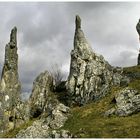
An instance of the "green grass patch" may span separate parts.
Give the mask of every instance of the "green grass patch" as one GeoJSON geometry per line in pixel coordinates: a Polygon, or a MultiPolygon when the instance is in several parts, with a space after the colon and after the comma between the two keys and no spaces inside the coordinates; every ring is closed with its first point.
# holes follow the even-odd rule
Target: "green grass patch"
{"type": "Polygon", "coordinates": [[[130,67],[125,67],[123,68],[124,74],[131,73],[135,73],[140,72],[140,66],[134,66],[130,67]]]}
{"type": "Polygon", "coordinates": [[[132,80],[134,81],[130,82],[128,86],[139,91],[140,93],[140,80],[132,80]]]}

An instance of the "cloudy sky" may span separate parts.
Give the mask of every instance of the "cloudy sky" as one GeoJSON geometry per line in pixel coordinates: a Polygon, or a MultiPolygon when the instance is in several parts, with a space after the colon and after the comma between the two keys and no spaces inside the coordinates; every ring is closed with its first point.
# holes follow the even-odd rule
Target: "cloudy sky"
{"type": "Polygon", "coordinates": [[[62,67],[62,70],[67,77],[69,71],[70,59],[70,52],[73,48],[73,40],[75,27],[74,24],[76,14],[79,14],[82,20],[82,28],[88,41],[91,45],[94,51],[99,54],[103,55],[107,61],[114,66],[129,66],[136,65],[139,46],[138,35],[136,31],[135,27],[140,17],[140,3],[136,2],[118,2],[120,3],[112,2],[68,2],[45,2],[39,3],[35,2],[27,3],[23,2],[15,3],[4,3],[0,2],[0,72],[2,69],[4,58],[4,54],[5,44],[9,42],[9,37],[10,31],[13,26],[17,26],[18,30],[18,43],[19,65],[19,71],[20,79],[22,83],[22,92],[30,92],[32,88],[32,84],[36,76],[41,72],[46,70],[50,70],[53,65],[57,64],[62,67]]]}

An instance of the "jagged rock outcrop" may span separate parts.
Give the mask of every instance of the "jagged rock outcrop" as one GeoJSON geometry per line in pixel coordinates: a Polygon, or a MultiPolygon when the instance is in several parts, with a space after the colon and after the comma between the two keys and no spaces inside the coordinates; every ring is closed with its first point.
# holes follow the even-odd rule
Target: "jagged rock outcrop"
{"type": "Polygon", "coordinates": [[[121,77],[122,69],[123,68],[113,68],[108,62],[104,60],[103,56],[99,55],[92,51],[92,49],[88,43],[81,28],[81,20],[79,16],[76,16],[76,18],[75,22],[76,26],[74,40],[74,50],[71,51],[71,58],[70,73],[66,85],[70,100],[69,99],[69,104],[72,105],[76,104],[81,105],[85,104],[93,100],[97,100],[104,96],[108,93],[110,86],[114,84],[120,84],[122,76],[121,77]]]}
{"type": "Polygon", "coordinates": [[[15,127],[16,120],[15,119],[16,114],[17,110],[15,109],[17,105],[20,100],[21,89],[21,85],[19,80],[18,69],[18,62],[17,45],[17,38],[16,40],[17,33],[17,29],[15,26],[11,31],[10,38],[10,42],[6,45],[5,50],[5,57],[4,66],[2,71],[0,88],[1,98],[1,107],[3,111],[3,121],[8,123],[4,123],[4,129],[9,130],[15,127]]]}
{"type": "Polygon", "coordinates": [[[116,92],[115,101],[116,102],[114,107],[109,110],[105,112],[105,116],[109,116],[113,114],[120,116],[126,116],[130,115],[134,113],[136,113],[140,111],[140,94],[137,90],[129,88],[130,87],[127,87],[119,91],[118,92],[117,94],[116,92]]]}
{"type": "Polygon", "coordinates": [[[51,96],[51,89],[53,85],[53,79],[50,75],[48,71],[44,71],[46,72],[41,73],[35,80],[33,84],[33,88],[32,93],[29,99],[30,112],[30,116],[33,117],[37,117],[42,113],[44,112],[46,104],[48,103],[47,101],[49,100],[49,96],[51,96]]]}
{"type": "Polygon", "coordinates": [[[48,116],[46,117],[47,118],[43,117],[40,119],[33,122],[33,124],[26,129],[24,130],[20,130],[18,134],[15,136],[18,138],[55,138],[53,137],[62,138],[67,138],[72,137],[72,136],[69,131],[63,130],[60,131],[56,129],[58,129],[62,127],[67,119],[68,119],[69,108],[64,105],[60,103],[54,106],[51,106],[48,116]]]}

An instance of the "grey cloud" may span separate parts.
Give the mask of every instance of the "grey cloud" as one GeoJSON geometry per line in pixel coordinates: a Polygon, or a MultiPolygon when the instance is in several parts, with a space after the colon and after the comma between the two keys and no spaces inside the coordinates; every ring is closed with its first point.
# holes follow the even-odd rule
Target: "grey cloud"
{"type": "Polygon", "coordinates": [[[37,75],[45,70],[51,70],[51,66],[57,64],[62,65],[62,70],[64,73],[66,79],[69,71],[70,61],[70,52],[73,48],[74,26],[75,15],[78,14],[82,17],[82,28],[87,38],[93,49],[97,53],[102,54],[105,58],[110,63],[115,66],[128,66],[135,65],[137,60],[138,50],[139,46],[138,37],[135,26],[139,18],[140,12],[140,3],[136,2],[41,2],[32,2],[26,3],[22,2],[18,3],[4,3],[0,2],[0,20],[1,18],[0,27],[0,44],[1,48],[0,55],[0,72],[3,64],[4,56],[4,49],[5,45],[9,40],[10,29],[16,25],[18,29],[18,41],[19,67],[19,71],[21,82],[22,82],[23,92],[30,92],[32,87],[33,81],[37,75]]]}

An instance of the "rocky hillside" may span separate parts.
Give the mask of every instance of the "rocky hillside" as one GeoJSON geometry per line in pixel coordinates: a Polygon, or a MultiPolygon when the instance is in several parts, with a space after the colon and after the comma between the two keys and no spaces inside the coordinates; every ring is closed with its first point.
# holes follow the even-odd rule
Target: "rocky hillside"
{"type": "MultiPolygon", "coordinates": [[[[88,42],[82,30],[81,20],[79,16],[76,16],[75,23],[74,48],[71,52],[71,59],[70,72],[67,80],[55,85],[53,76],[47,70],[38,75],[33,82],[33,87],[31,95],[28,101],[24,102],[20,100],[20,83],[18,77],[18,64],[16,34],[17,29],[15,28],[11,31],[10,42],[6,47],[5,52],[5,61],[1,81],[0,92],[1,96],[0,101],[0,109],[2,113],[0,115],[0,137],[9,138],[125,138],[140,137],[140,125],[139,127],[140,119],[140,75],[139,56],[138,59],[138,66],[124,68],[111,66],[104,58],[104,57],[94,52],[88,42]]],[[[138,34],[140,25],[138,22],[137,27],[138,34]]]]}
{"type": "Polygon", "coordinates": [[[121,87],[119,86],[112,86],[112,87],[108,95],[100,100],[96,102],[91,103],[81,107],[76,107],[71,110],[72,115],[69,118],[66,122],[62,129],[67,129],[77,137],[84,138],[135,138],[139,138],[140,136],[140,125],[139,127],[140,119],[140,87],[140,78],[139,78],[137,74],[140,73],[140,66],[132,66],[134,67],[129,67],[122,69],[124,70],[123,74],[126,75],[130,74],[128,75],[132,78],[129,84],[121,87]],[[133,77],[133,75],[137,75],[136,77],[133,77]]]}

